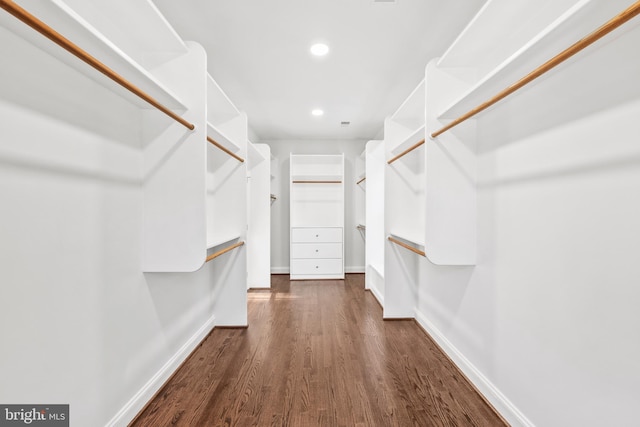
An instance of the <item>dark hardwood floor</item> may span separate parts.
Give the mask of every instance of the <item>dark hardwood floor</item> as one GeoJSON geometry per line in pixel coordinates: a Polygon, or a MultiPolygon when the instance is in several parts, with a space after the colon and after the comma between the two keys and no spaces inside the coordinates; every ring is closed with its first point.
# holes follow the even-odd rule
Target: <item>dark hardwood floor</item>
{"type": "Polygon", "coordinates": [[[367,426],[505,426],[504,422],[489,406],[414,321],[383,321],[381,309],[372,295],[364,290],[364,274],[350,274],[345,281],[290,281],[286,275],[272,275],[272,289],[249,291],[249,329],[215,329],[131,425],[136,426],[367,426]]]}

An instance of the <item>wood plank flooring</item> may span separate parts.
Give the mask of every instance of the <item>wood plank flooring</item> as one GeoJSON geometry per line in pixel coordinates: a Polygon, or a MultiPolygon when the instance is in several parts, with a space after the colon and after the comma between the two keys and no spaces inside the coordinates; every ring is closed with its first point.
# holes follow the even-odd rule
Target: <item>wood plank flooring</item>
{"type": "Polygon", "coordinates": [[[290,281],[287,275],[272,275],[272,289],[249,291],[249,329],[215,329],[131,425],[136,426],[364,426],[505,426],[504,422],[488,405],[414,321],[383,321],[381,308],[370,293],[364,290],[364,275],[350,273],[345,281],[290,281]]]}

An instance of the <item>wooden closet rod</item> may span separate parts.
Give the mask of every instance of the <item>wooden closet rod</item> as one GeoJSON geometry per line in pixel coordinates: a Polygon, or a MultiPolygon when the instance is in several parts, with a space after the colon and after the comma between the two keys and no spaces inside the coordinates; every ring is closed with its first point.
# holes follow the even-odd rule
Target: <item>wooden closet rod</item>
{"type": "Polygon", "coordinates": [[[362,230],[366,230],[366,226],[361,224],[358,224],[356,227],[357,229],[362,230]]]}
{"type": "Polygon", "coordinates": [[[44,23],[11,0],[0,0],[0,7],[18,19],[43,35],[109,78],[164,113],[190,130],[196,127],[161,104],[151,96],[124,78],[91,55],[44,23]]]}
{"type": "Polygon", "coordinates": [[[207,135],[207,140],[215,146],[229,155],[241,162],[242,162],[246,161],[244,159],[238,156],[223,146],[210,137],[208,136],[207,135]]]}
{"type": "Polygon", "coordinates": [[[389,160],[388,161],[387,163],[390,164],[394,162],[405,155],[414,150],[425,143],[425,139],[424,139],[419,142],[404,151],[396,156],[389,160]]]}
{"type": "Polygon", "coordinates": [[[361,178],[358,182],[357,180],[356,185],[358,185],[362,182],[366,180],[366,177],[361,178]]]}
{"type": "Polygon", "coordinates": [[[335,181],[329,180],[295,180],[291,182],[295,184],[304,183],[325,183],[336,184],[340,184],[343,182],[339,180],[335,181]]]}
{"type": "Polygon", "coordinates": [[[454,120],[452,122],[431,134],[431,138],[435,138],[441,134],[447,131],[484,110],[521,88],[587,47],[636,16],[640,13],[640,1],[636,1],[635,3],[618,15],[590,34],[563,51],[534,70],[515,83],[500,92],[492,98],[454,120]]]}
{"type": "Polygon", "coordinates": [[[411,246],[394,238],[390,236],[389,235],[388,240],[398,245],[415,253],[424,257],[426,256],[425,252],[411,246]]]}
{"type": "Polygon", "coordinates": [[[270,196],[271,200],[275,200],[273,201],[277,200],[277,198],[274,194],[270,194],[270,196]]]}
{"type": "Polygon", "coordinates": [[[232,250],[245,244],[243,240],[221,250],[210,255],[206,258],[206,262],[208,262],[232,250]]]}

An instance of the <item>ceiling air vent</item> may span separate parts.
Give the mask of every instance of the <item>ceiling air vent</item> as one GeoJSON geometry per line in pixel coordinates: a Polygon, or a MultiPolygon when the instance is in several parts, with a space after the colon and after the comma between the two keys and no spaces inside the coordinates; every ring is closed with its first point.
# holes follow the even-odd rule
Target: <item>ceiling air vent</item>
{"type": "Polygon", "coordinates": [[[350,125],[350,121],[342,121],[341,124],[341,126],[348,126],[350,125]]]}

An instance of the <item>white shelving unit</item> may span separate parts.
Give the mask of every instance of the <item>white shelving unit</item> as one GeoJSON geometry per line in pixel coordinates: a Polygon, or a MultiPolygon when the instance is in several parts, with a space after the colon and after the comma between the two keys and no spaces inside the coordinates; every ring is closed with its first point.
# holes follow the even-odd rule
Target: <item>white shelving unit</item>
{"type": "MultiPolygon", "coordinates": [[[[159,13],[146,13],[142,15],[130,15],[145,20],[137,25],[154,28],[154,34],[166,42],[167,50],[156,43],[142,43],[143,31],[120,32],[126,36],[111,38],[121,30],[110,22],[106,16],[121,13],[121,8],[113,2],[98,5],[91,2],[52,0],[45,2],[31,0],[16,2],[27,11],[135,85],[169,108],[182,111],[186,109],[185,102],[175,93],[173,80],[155,73],[156,69],[169,61],[187,53],[189,49],[159,13]],[[144,58],[161,57],[165,60],[155,60],[151,68],[144,58]],[[92,18],[91,22],[86,19],[88,15],[92,18]]],[[[0,16],[0,26],[4,27],[14,34],[45,51],[67,65],[143,109],[153,109],[150,105],[83,62],[9,14],[3,12],[0,16]]],[[[156,9],[150,1],[141,1],[136,8],[152,10],[156,9]]]]}
{"type": "Polygon", "coordinates": [[[248,160],[248,222],[247,243],[248,273],[247,284],[248,288],[270,288],[270,277],[271,260],[270,256],[271,236],[271,158],[270,147],[266,144],[254,144],[249,141],[248,146],[249,155],[248,160]]]}
{"type": "MultiPolygon", "coordinates": [[[[0,106],[3,114],[0,156],[4,178],[16,179],[15,188],[5,185],[3,195],[11,202],[16,232],[11,257],[22,273],[3,276],[16,285],[7,291],[21,301],[23,292],[46,295],[37,302],[12,308],[6,316],[36,324],[60,323],[60,333],[49,333],[51,339],[67,341],[66,350],[48,354],[55,365],[74,367],[76,385],[66,389],[80,425],[126,425],[214,325],[246,326],[246,244],[205,263],[207,255],[246,238],[246,166],[207,143],[207,133],[224,135],[238,155],[246,155],[246,116],[236,110],[207,74],[206,53],[198,43],[182,41],[149,0],[104,2],[72,0],[31,1],[19,0],[7,6],[20,6],[80,49],[74,55],[4,10],[0,11],[0,56],[7,59],[0,68],[0,106]],[[80,59],[86,53],[167,109],[164,113],[108,77],[80,59]],[[30,269],[23,242],[36,233],[48,256],[37,269],[30,269]],[[82,326],[64,314],[72,311],[83,318],[82,326]],[[91,354],[86,364],[73,355],[91,354]],[[60,310],[43,309],[38,304],[57,306],[60,310]],[[103,376],[105,365],[113,375],[103,376]],[[134,375],[124,373],[134,365],[134,375]]],[[[38,365],[26,353],[12,352],[6,357],[23,359],[26,367],[38,365]]],[[[62,370],[51,377],[50,384],[63,384],[62,370]]],[[[41,354],[42,343],[29,354],[41,354]]],[[[48,394],[60,392],[45,386],[48,394]]],[[[7,380],[18,387],[21,381],[7,380]]]]}
{"type": "Polygon", "coordinates": [[[249,152],[248,147],[248,125],[246,115],[237,109],[211,76],[206,75],[207,117],[207,137],[214,140],[221,148],[207,140],[206,145],[207,164],[206,195],[207,219],[206,232],[208,255],[238,242],[248,243],[205,264],[216,292],[215,308],[218,325],[237,326],[247,326],[247,254],[251,243],[248,239],[248,207],[247,160],[249,152]]]}
{"type": "Polygon", "coordinates": [[[290,211],[291,243],[290,274],[292,280],[311,279],[344,279],[344,155],[300,155],[290,154],[290,211]]]}
{"type": "Polygon", "coordinates": [[[393,236],[400,237],[412,246],[425,248],[425,164],[424,143],[401,157],[397,157],[425,139],[425,82],[422,81],[394,114],[385,121],[384,136],[385,157],[384,186],[384,233],[385,237],[384,264],[384,281],[384,318],[406,318],[414,316],[414,290],[417,286],[417,256],[389,241],[386,237],[393,236]]]}
{"type": "MultiPolygon", "coordinates": [[[[207,247],[210,249],[223,243],[242,238],[246,233],[246,217],[237,213],[246,211],[246,200],[241,197],[246,191],[246,181],[247,167],[246,162],[238,160],[211,143],[207,141],[207,247]]],[[[246,115],[237,109],[210,75],[207,75],[207,124],[206,128],[207,136],[231,152],[243,159],[247,158],[247,138],[248,128],[246,115]]]]}
{"type": "Polygon", "coordinates": [[[365,248],[365,287],[370,290],[384,308],[385,283],[384,278],[384,255],[386,238],[385,233],[384,213],[385,209],[384,198],[386,157],[384,141],[373,140],[366,143],[365,151],[366,157],[365,165],[366,181],[369,189],[365,196],[365,213],[367,220],[367,225],[365,248]]]}
{"type": "MultiPolygon", "coordinates": [[[[141,265],[144,272],[191,272],[200,268],[206,256],[204,190],[204,150],[206,101],[205,96],[206,54],[198,44],[182,41],[149,1],[136,2],[138,24],[154,29],[154,36],[164,41],[166,46],[148,42],[140,30],[116,36],[122,30],[107,17],[121,14],[123,1],[100,4],[55,0],[50,2],[20,1],[20,6],[174,113],[195,126],[195,130],[189,130],[25,24],[7,13],[0,14],[0,33],[13,61],[2,69],[2,78],[11,79],[32,75],[34,84],[42,89],[40,98],[29,99],[20,95],[18,90],[9,88],[5,95],[74,126],[104,136],[101,161],[86,158],[81,153],[88,148],[78,147],[77,155],[61,161],[60,165],[81,171],[92,170],[92,164],[100,164],[98,173],[141,183],[144,190],[144,209],[141,265]],[[120,170],[130,169],[131,164],[139,164],[140,175],[121,176],[120,170]],[[109,143],[110,138],[123,142],[125,146],[109,143]]],[[[52,144],[48,149],[38,150],[38,158],[56,158],[52,144]]],[[[70,137],[68,146],[75,144],[79,139],[70,137]]]]}
{"type": "MultiPolygon", "coordinates": [[[[427,134],[431,134],[452,120],[476,107],[529,73],[543,63],[581,39],[604,23],[607,17],[613,17],[629,4],[623,1],[597,2],[587,0],[548,2],[548,8],[532,2],[516,7],[505,0],[493,0],[488,2],[442,57],[431,62],[427,67],[427,134]],[[508,22],[512,24],[495,28],[495,22],[508,22]],[[489,48],[493,44],[500,48],[489,48]]],[[[443,265],[474,265],[476,261],[476,208],[477,137],[476,119],[471,119],[426,143],[427,178],[426,241],[428,245],[427,256],[433,263],[443,265]]],[[[497,126],[485,126],[485,136],[494,138],[494,144],[511,135],[526,135],[540,129],[544,125],[578,116],[592,108],[583,90],[585,81],[598,81],[596,76],[606,68],[616,68],[604,65],[612,59],[599,57],[605,53],[595,51],[591,55],[587,52],[580,53],[583,63],[580,67],[572,67],[573,59],[548,73],[545,78],[534,82],[493,107],[491,112],[485,112],[486,122],[494,122],[497,126]],[[555,100],[544,110],[532,111],[530,107],[535,103],[536,93],[543,98],[555,100]],[[561,108],[567,101],[581,98],[585,101],[568,108],[561,108]],[[505,105],[509,105],[509,117],[503,117],[500,113],[505,105]],[[557,96],[558,89],[565,94],[561,97],[557,96]]],[[[615,97],[597,86],[590,88],[590,96],[603,100],[615,97]]]]}

